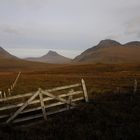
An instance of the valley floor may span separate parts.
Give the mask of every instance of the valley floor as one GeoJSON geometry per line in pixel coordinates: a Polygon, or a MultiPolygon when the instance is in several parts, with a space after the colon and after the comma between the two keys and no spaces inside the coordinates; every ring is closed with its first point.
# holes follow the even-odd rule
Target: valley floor
{"type": "MultiPolygon", "coordinates": [[[[62,139],[67,140],[92,140],[90,139],[99,140],[123,140],[140,139],[140,83],[140,65],[138,64],[123,65],[119,64],[118,65],[92,64],[87,64],[85,65],[66,65],[54,66],[44,69],[31,70],[29,71],[23,70],[15,89],[13,90],[12,94],[23,94],[32,91],[36,91],[40,87],[44,89],[48,89],[54,87],[78,83],[83,78],[85,79],[88,90],[90,101],[88,104],[83,103],[77,108],[68,112],[65,112],[49,118],[48,121],[35,124],[28,127],[6,126],[0,128],[0,140],[54,140],[62,139]],[[133,94],[134,84],[136,78],[138,85],[138,89],[136,95],[133,94]]],[[[15,71],[10,71],[0,72],[0,90],[5,92],[14,80],[18,72],[14,70],[15,71]]]]}
{"type": "MultiPolygon", "coordinates": [[[[140,82],[140,65],[138,64],[118,64],[114,65],[108,64],[84,64],[82,65],[53,65],[49,67],[39,67],[36,69],[27,70],[21,69],[21,75],[14,90],[13,89],[12,95],[19,94],[23,94],[29,92],[35,91],[39,88],[48,89],[54,87],[79,83],[82,78],[86,81],[86,86],[87,84],[89,94],[92,98],[96,94],[104,93],[109,92],[118,92],[118,88],[121,92],[133,91],[134,83],[135,78],[139,84],[140,82]]],[[[19,71],[14,69],[15,70],[11,71],[0,72],[0,91],[7,92],[7,90],[11,85],[15,79],[19,71]]]]}

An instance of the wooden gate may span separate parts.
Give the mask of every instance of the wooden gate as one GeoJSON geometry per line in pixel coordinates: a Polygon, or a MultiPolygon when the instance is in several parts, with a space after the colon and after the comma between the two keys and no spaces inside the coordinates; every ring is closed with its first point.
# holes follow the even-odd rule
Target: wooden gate
{"type": "Polygon", "coordinates": [[[52,89],[44,90],[40,88],[36,92],[28,93],[21,95],[12,96],[0,99],[0,122],[3,123],[17,123],[25,121],[27,121],[40,118],[42,117],[46,120],[47,120],[47,116],[61,112],[68,110],[75,107],[78,103],[78,101],[85,100],[87,103],[88,101],[88,96],[85,82],[82,78],[81,82],[73,85],[70,85],[61,87],[57,87],[52,89]]]}

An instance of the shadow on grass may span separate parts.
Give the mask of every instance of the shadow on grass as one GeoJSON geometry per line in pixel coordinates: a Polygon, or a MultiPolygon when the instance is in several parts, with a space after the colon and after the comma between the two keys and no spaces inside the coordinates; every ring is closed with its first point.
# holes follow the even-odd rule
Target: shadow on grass
{"type": "Polygon", "coordinates": [[[0,132],[0,140],[93,140],[125,140],[140,139],[140,97],[139,93],[133,95],[129,93],[121,94],[110,94],[112,93],[104,95],[98,96],[86,104],[82,102],[80,106],[73,110],[58,114],[55,116],[51,116],[45,123],[45,121],[38,123],[23,127],[19,126],[5,126],[1,127],[0,132]]]}

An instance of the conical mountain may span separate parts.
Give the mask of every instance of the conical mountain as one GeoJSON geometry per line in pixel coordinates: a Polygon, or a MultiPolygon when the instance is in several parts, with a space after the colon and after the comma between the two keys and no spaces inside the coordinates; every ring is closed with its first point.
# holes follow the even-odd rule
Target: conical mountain
{"type": "Polygon", "coordinates": [[[48,64],[46,64],[38,62],[32,62],[21,59],[11,54],[7,51],[1,47],[0,48],[0,72],[2,71],[6,72],[4,71],[18,71],[16,72],[29,70],[33,71],[31,70],[45,69],[50,67],[50,65],[48,64]]]}
{"type": "Polygon", "coordinates": [[[48,53],[40,57],[28,58],[25,60],[34,61],[41,62],[50,63],[61,64],[66,63],[70,63],[71,59],[63,56],[54,51],[51,51],[51,49],[48,53]]]}

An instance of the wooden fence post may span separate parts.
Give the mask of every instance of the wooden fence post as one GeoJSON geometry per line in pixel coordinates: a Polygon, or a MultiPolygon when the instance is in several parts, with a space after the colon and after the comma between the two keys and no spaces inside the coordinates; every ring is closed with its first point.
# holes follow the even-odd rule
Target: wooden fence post
{"type": "Polygon", "coordinates": [[[2,98],[2,91],[0,91],[0,98],[2,98]]]}
{"type": "Polygon", "coordinates": [[[13,90],[13,86],[11,85],[10,89],[13,90]]]}
{"type": "Polygon", "coordinates": [[[6,93],[4,91],[3,95],[5,99],[6,97],[6,93]]]}
{"type": "Polygon", "coordinates": [[[81,80],[81,81],[84,94],[85,100],[87,103],[89,101],[87,91],[86,85],[84,79],[81,80]]]}
{"type": "Polygon", "coordinates": [[[71,94],[68,99],[69,104],[67,104],[67,110],[70,110],[71,108],[72,98],[71,94]]]}
{"type": "Polygon", "coordinates": [[[8,90],[8,94],[11,95],[11,91],[9,87],[8,90]]]}
{"type": "Polygon", "coordinates": [[[21,74],[21,72],[19,72],[12,86],[12,88],[13,90],[16,85],[19,78],[21,74]]]}
{"type": "MultiPolygon", "coordinates": [[[[71,94],[68,98],[68,103],[70,104],[67,104],[67,110],[70,110],[71,108],[72,99],[73,99],[72,95],[71,94]]],[[[73,93],[75,91],[72,89],[67,93],[73,93]]]]}
{"type": "Polygon", "coordinates": [[[136,78],[134,81],[134,88],[133,93],[135,94],[137,91],[137,86],[138,84],[136,78]]]}
{"type": "Polygon", "coordinates": [[[43,98],[43,96],[41,92],[41,89],[38,90],[40,91],[39,94],[40,100],[42,112],[43,114],[44,120],[47,120],[47,117],[44,103],[43,98]]]}

